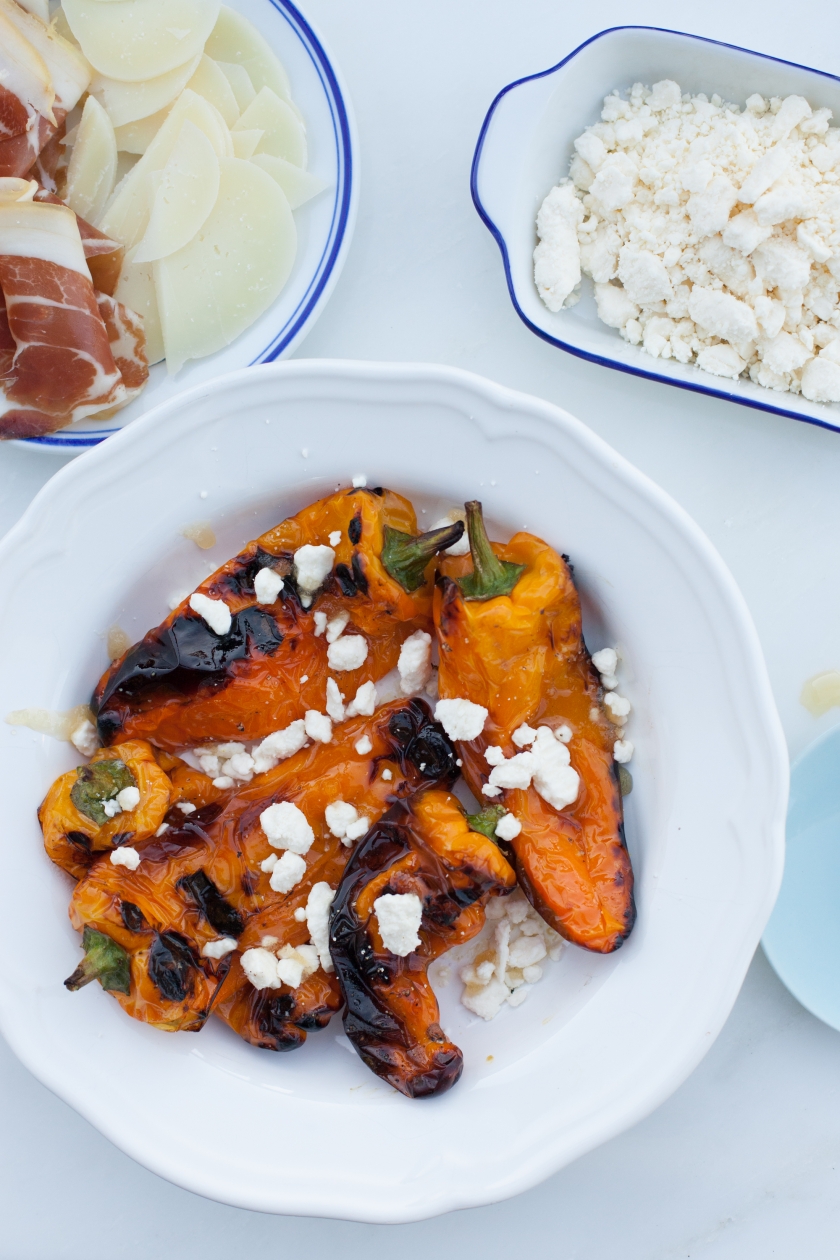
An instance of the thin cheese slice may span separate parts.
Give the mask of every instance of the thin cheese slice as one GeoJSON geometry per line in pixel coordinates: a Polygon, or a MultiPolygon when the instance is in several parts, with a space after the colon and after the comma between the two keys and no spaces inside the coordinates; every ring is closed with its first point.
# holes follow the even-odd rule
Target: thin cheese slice
{"type": "Polygon", "coordinates": [[[114,294],[116,300],[143,316],[147,359],[150,365],[162,361],[165,354],[153,274],[152,264],[137,264],[125,260],[114,294]]]}
{"type": "Polygon", "coordinates": [[[257,147],[263,136],[263,132],[257,129],[241,131],[236,130],[231,133],[234,149],[234,157],[245,159],[249,159],[255,154],[257,147]]]}
{"type": "Polygon", "coordinates": [[[93,96],[87,97],[68,167],[65,200],[78,216],[90,222],[95,222],[102,212],[113,190],[117,167],[117,144],[113,127],[107,113],[93,96]]]}
{"type": "MultiPolygon", "coordinates": [[[[91,70],[84,58],[72,45],[36,16],[22,8],[15,0],[0,0],[0,11],[43,60],[49,73],[55,95],[55,106],[69,112],[75,106],[90,83],[91,70]]],[[[0,40],[0,46],[5,47],[4,41],[0,40]]]]}
{"type": "Polygon", "coordinates": [[[256,91],[246,70],[240,65],[223,61],[216,61],[215,63],[227,79],[236,100],[239,113],[243,112],[255,98],[256,91]]]}
{"type": "Polygon", "coordinates": [[[205,223],[217,200],[220,180],[219,159],[209,139],[191,121],[186,121],[161,176],[152,207],[149,223],[143,238],[132,257],[135,263],[149,263],[174,253],[189,243],[205,223]]]}
{"type": "Polygon", "coordinates": [[[201,60],[201,55],[197,55],[185,64],[165,74],[139,82],[129,83],[98,74],[94,75],[89,89],[107,112],[115,129],[158,113],[173,102],[182,91],[192,77],[201,60]]]}
{"type": "Polygon", "coordinates": [[[160,112],[116,128],[115,133],[118,151],[133,154],[145,154],[149,146],[156,136],[167,116],[168,109],[164,108],[160,112]]]}
{"type": "Polygon", "coordinates": [[[227,156],[233,152],[230,134],[217,110],[208,101],[186,88],[170,110],[159,130],[136,165],[116,189],[97,226],[106,234],[130,248],[138,244],[147,227],[154,194],[149,176],[163,171],[179,136],[184,122],[191,121],[207,136],[218,156],[227,156]]]}
{"type": "Polygon", "coordinates": [[[62,0],[68,22],[86,57],[98,72],[111,78],[132,82],[138,82],[163,75],[191,60],[200,53],[216,22],[220,0],[62,0]]]}
{"type": "Polygon", "coordinates": [[[307,147],[305,130],[295,113],[286,101],[281,99],[268,87],[263,87],[235,125],[233,131],[260,129],[264,134],[258,148],[259,152],[281,157],[302,169],[307,166],[307,147]]]}
{"type": "Polygon", "coordinates": [[[49,8],[49,4],[48,0],[18,0],[21,6],[34,16],[38,18],[46,24],[50,23],[49,8]]]}
{"type": "MultiPolygon", "coordinates": [[[[282,158],[262,153],[256,153],[252,160],[275,179],[285,193],[293,211],[323,191],[329,186],[327,182],[315,175],[296,166],[282,158]]],[[[236,133],[234,133],[234,145],[236,142],[236,133]]]]}
{"type": "Polygon", "coordinates": [[[3,87],[40,114],[54,122],[53,105],[56,98],[50,73],[42,58],[0,8],[0,81],[3,87]]]}
{"type": "Polygon", "coordinates": [[[200,59],[196,69],[187,86],[193,91],[202,96],[217,108],[228,127],[232,127],[237,120],[241,112],[230,83],[218,64],[204,54],[200,59]]]}
{"type": "Polygon", "coordinates": [[[235,158],[220,159],[220,191],[215,207],[200,232],[184,249],[155,264],[155,280],[169,372],[175,372],[189,359],[205,357],[229,344],[268,308],[281,291],[291,271],[296,251],[296,232],[293,215],[283,192],[271,177],[252,163],[235,158]]]}
{"type": "Polygon", "coordinates": [[[216,23],[205,45],[206,54],[216,60],[240,65],[247,71],[256,93],[263,87],[270,87],[281,99],[290,100],[291,94],[288,76],[285,69],[263,37],[244,15],[222,4],[216,23]]]}

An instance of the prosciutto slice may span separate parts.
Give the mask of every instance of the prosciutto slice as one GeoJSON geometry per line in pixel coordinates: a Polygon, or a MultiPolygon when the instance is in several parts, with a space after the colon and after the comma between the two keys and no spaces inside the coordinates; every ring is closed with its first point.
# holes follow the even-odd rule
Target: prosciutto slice
{"type": "MultiPolygon", "coordinates": [[[[85,256],[95,288],[103,294],[113,295],[119,276],[124,256],[124,247],[104,234],[81,217],[76,216],[85,256]]],[[[64,204],[58,196],[41,188],[35,192],[35,201],[59,205],[64,204]]]]}
{"type": "Polygon", "coordinates": [[[75,214],[65,206],[32,202],[7,202],[0,205],[0,287],[4,296],[8,329],[16,349],[2,377],[3,397],[0,406],[0,437],[34,436],[49,432],[78,419],[118,407],[128,400],[129,393],[117,366],[87,266],[75,214]]]}

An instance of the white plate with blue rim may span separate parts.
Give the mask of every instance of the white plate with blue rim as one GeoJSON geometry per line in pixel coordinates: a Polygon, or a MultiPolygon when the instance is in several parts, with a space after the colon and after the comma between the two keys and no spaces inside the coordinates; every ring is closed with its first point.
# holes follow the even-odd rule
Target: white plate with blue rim
{"type": "Polygon", "coordinates": [[[84,419],[47,436],[25,439],[15,445],[71,453],[95,446],[145,413],[183,391],[222,374],[254,364],[274,361],[292,355],[324,309],[340,274],[352,239],[359,194],[358,140],[351,106],[341,75],[313,27],[290,0],[229,0],[230,6],[242,12],[269,43],[289,74],[293,98],[306,123],[310,171],[325,183],[325,190],[294,212],[299,247],[292,272],[280,296],[256,322],[225,349],[185,365],[177,374],[168,375],[165,362],[152,367],[147,386],[131,404],[106,420],[84,419]]]}
{"type": "Polygon", "coordinates": [[[552,314],[541,301],[532,277],[538,207],[552,187],[567,174],[575,137],[599,119],[604,96],[616,88],[626,92],[635,81],[650,84],[666,78],[677,80],[684,92],[717,94],[742,105],[754,91],[766,96],[803,95],[813,107],[832,108],[836,125],[840,118],[840,79],[827,73],[698,36],[655,28],[629,26],[609,29],[596,34],[549,69],[510,83],[497,94],[483,123],[473,159],[471,186],[475,207],[500,248],[511,301],[523,322],[540,338],[585,360],[641,377],[840,431],[840,404],[813,403],[799,395],[775,392],[744,379],[725,381],[693,365],[653,358],[638,346],[631,345],[598,319],[590,280],[585,280],[581,300],[573,307],[552,314]]]}
{"type": "Polygon", "coordinates": [[[840,726],[825,733],[798,757],[791,770],[791,789],[787,823],[785,871],[778,899],[762,940],[764,951],[781,980],[806,1009],[833,1028],[840,1030],[840,726]]]}
{"type": "Polygon", "coordinates": [[[463,1008],[456,966],[448,984],[440,975],[441,1023],[464,1052],[465,1072],[456,1087],[438,1099],[410,1101],[370,1074],[345,1038],[338,1017],[291,1055],[250,1047],[217,1019],[195,1033],[164,1033],[131,1019],[99,985],[70,994],[61,982],[79,962],[79,939],[68,920],[69,880],[46,856],[34,810],[52,781],[79,761],[71,746],[0,721],[1,864],[7,887],[26,890],[3,905],[7,948],[0,952],[0,1031],[30,1071],[138,1162],[191,1191],[254,1210],[394,1223],[496,1201],[526,1189],[648,1114],[675,1090],[704,1056],[730,1012],[776,897],[782,865],[788,758],[756,632],[736,584],[710,542],[677,504],[570,414],[452,367],[301,360],[240,371],[175,397],[52,478],[0,546],[0,599],[37,607],[46,588],[62,618],[0,616],[0,689],[5,711],[33,706],[63,710],[85,701],[107,662],[104,638],[117,620],[135,639],[166,614],[172,588],[190,589],[252,537],[359,474],[409,495],[426,521],[480,492],[494,538],[526,527],[571,555],[582,591],[584,628],[590,647],[622,646],[622,689],[632,701],[633,791],[626,799],[627,838],[635,872],[638,924],[617,955],[596,955],[570,945],[523,1002],[487,1023],[463,1008]],[[201,552],[181,531],[200,512],[217,533],[215,548],[201,552]],[[120,519],[119,547],[110,546],[112,520],[120,519]]]}

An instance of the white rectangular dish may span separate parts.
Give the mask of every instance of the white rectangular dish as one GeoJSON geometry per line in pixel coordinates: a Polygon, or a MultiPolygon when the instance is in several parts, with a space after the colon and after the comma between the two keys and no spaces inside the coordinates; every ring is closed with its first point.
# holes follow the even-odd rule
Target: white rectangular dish
{"type": "Polygon", "coordinates": [[[600,32],[548,70],[509,84],[497,95],[485,119],[475,151],[471,185],[475,206],[500,247],[511,301],[520,317],[533,332],[557,347],[603,366],[840,431],[840,404],[815,403],[793,393],[779,393],[742,378],[732,382],[709,374],[695,365],[653,358],[598,320],[591,282],[585,280],[581,300],[573,307],[552,314],[541,301],[532,276],[537,212],[548,191],[567,174],[575,137],[599,118],[604,96],[616,88],[625,93],[636,81],[650,85],[665,78],[675,79],[684,92],[717,94],[742,106],[748,95],[803,95],[812,106],[833,109],[835,124],[840,118],[840,78],[748,50],[678,32],[647,27],[620,27],[600,32]]]}

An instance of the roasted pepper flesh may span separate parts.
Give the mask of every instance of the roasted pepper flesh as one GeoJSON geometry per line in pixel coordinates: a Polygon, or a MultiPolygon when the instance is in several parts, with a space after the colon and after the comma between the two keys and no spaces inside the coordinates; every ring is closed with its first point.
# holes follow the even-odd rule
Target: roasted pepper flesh
{"type": "MultiPolygon", "coordinates": [[[[248,545],[243,552],[216,571],[198,589],[198,593],[226,603],[232,614],[231,632],[219,637],[185,601],[160,625],[113,664],[98,683],[92,703],[103,743],[109,744],[140,736],[160,747],[175,750],[204,742],[261,738],[304,716],[307,710],[325,711],[328,642],[324,633],[316,634],[315,611],[331,620],[341,613],[350,613],[348,632],[363,635],[368,646],[363,666],[339,673],[341,688],[350,699],[362,683],[382,678],[396,665],[402,641],[417,629],[431,630],[431,563],[434,549],[455,540],[456,534],[439,531],[430,545],[417,544],[415,513],[408,500],[389,491],[340,491],[313,504],[248,545]],[[333,570],[309,604],[296,591],[293,554],[305,544],[327,546],[333,534],[340,533],[333,570]],[[384,565],[382,555],[387,528],[409,539],[399,554],[412,561],[408,569],[416,577],[417,557],[428,553],[427,574],[416,589],[406,590],[384,565]],[[272,567],[285,583],[273,605],[257,604],[254,583],[258,571],[272,567]]],[[[389,568],[400,575],[404,571],[393,562],[393,546],[389,568]]]]}
{"type": "Polygon", "coordinates": [[[463,1064],[461,1052],[440,1029],[438,1004],[426,974],[430,963],[444,951],[473,937],[484,924],[483,904],[488,896],[512,890],[516,876],[495,843],[471,829],[457,800],[447,792],[432,790],[394,805],[358,846],[344,872],[331,912],[330,947],[346,1006],[344,1028],[367,1067],[408,1097],[419,1098],[443,1093],[459,1080],[463,1064]],[[416,894],[423,905],[420,947],[405,957],[397,957],[385,948],[375,914],[376,898],[386,894],[416,894]]]}
{"type": "Polygon", "coordinates": [[[465,593],[458,581],[473,575],[472,557],[445,558],[441,563],[442,578],[435,593],[434,615],[440,648],[439,690],[442,698],[465,698],[488,709],[489,716],[479,739],[458,744],[466,781],[480,802],[489,801],[482,791],[492,771],[484,756],[489,745],[499,746],[507,759],[522,751],[511,738],[522,724],[570,727],[569,754],[581,781],[576,800],[559,812],[545,802],[533,786],[491,798],[515,814],[523,828],[512,844],[521,885],[539,913],[564,937],[595,952],[610,952],[619,947],[632,928],[635,916],[632,870],[624,839],[622,804],[612,749],[618,734],[605,709],[601,685],[583,640],[580,603],[568,563],[540,538],[520,532],[507,544],[491,544],[496,558],[509,565],[523,566],[509,594],[483,598],[471,581],[465,593]]]}

